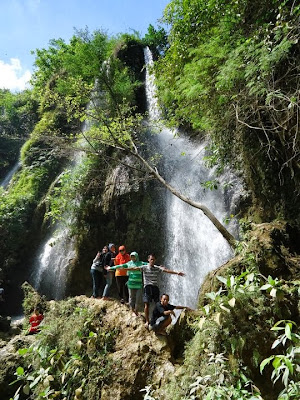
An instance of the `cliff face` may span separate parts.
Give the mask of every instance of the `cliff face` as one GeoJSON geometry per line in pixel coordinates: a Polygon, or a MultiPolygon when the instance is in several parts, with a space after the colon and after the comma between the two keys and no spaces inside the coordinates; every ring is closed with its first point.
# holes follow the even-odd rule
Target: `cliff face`
{"type": "MultiPolygon", "coordinates": [[[[3,350],[0,355],[6,368],[1,388],[7,396],[13,395],[6,383],[14,380],[14,367],[23,364],[25,373],[17,377],[26,394],[33,373],[37,381],[31,388],[35,396],[48,388],[53,399],[68,395],[78,399],[142,399],[144,387],[149,398],[163,399],[204,398],[214,391],[224,396],[233,393],[243,399],[261,399],[260,391],[266,400],[274,400],[284,385],[281,379],[273,386],[270,377],[273,371],[270,364],[262,376],[259,370],[260,363],[267,357],[285,355],[286,347],[270,349],[276,340],[276,330],[271,330],[276,323],[287,323],[279,327],[289,334],[291,343],[300,346],[297,340],[299,319],[299,212],[298,179],[299,165],[295,156],[291,170],[282,167],[296,152],[278,160],[277,153],[284,153],[286,141],[275,138],[272,142],[245,129],[237,133],[235,149],[227,154],[225,158],[237,159],[244,176],[252,203],[244,205],[242,214],[248,219],[241,222],[244,237],[237,247],[237,256],[208,277],[200,293],[198,315],[181,321],[171,329],[168,339],[159,339],[144,329],[142,320],[131,315],[126,307],[116,302],[95,301],[83,296],[73,298],[66,301],[45,303],[45,328],[39,336],[29,339],[21,335],[7,345],[2,341],[3,350]],[[18,348],[30,346],[32,340],[36,346],[24,358],[16,353],[18,348]],[[41,368],[48,372],[41,378],[41,368]],[[29,365],[35,365],[29,372],[29,365]]],[[[128,250],[137,250],[144,261],[148,253],[154,251],[160,258],[164,253],[164,240],[163,231],[165,210],[162,189],[138,171],[138,166],[128,157],[121,158],[131,169],[114,161],[101,160],[101,151],[93,161],[92,167],[82,181],[74,181],[69,187],[78,201],[74,225],[70,229],[70,235],[75,238],[76,254],[69,266],[66,295],[90,294],[91,288],[89,268],[97,250],[109,242],[126,245],[128,250]]],[[[58,165],[57,149],[33,140],[27,146],[27,174],[21,200],[7,208],[7,216],[14,215],[9,237],[10,249],[2,254],[3,264],[9,268],[8,278],[12,283],[8,291],[12,294],[7,299],[12,313],[15,309],[15,290],[20,281],[28,277],[37,245],[47,232],[45,217],[53,191],[62,192],[62,184],[53,184],[60,175],[64,162],[58,165]],[[26,203],[27,193],[31,199],[26,203]]],[[[127,47],[118,49],[115,53],[133,72],[138,80],[143,80],[143,60],[141,46],[128,42],[127,47]]],[[[144,89],[142,84],[138,87],[139,107],[143,111],[145,107],[144,89]]],[[[227,148],[232,148],[232,137],[224,135],[221,142],[227,148]]],[[[295,373],[291,376],[297,383],[299,362],[292,359],[295,373]]],[[[2,243],[8,238],[3,222],[2,243]]],[[[42,134],[54,126],[39,127],[42,134]]],[[[113,160],[115,153],[108,151],[108,159],[113,160]]],[[[227,133],[234,132],[230,125],[227,133]]],[[[233,126],[236,118],[230,118],[233,126]]]]}
{"type": "Polygon", "coordinates": [[[18,160],[19,156],[20,147],[21,147],[23,141],[20,139],[0,137],[0,181],[2,181],[9,172],[9,171],[18,160]]]}
{"type": "Polygon", "coordinates": [[[136,81],[140,82],[140,85],[136,89],[135,93],[136,99],[137,111],[143,113],[147,110],[144,81],[145,81],[144,54],[141,44],[134,40],[130,40],[125,43],[115,50],[115,56],[117,57],[130,69],[134,76],[136,81]]]}
{"type": "MultiPolygon", "coordinates": [[[[155,252],[160,257],[164,251],[163,239],[164,209],[161,188],[138,171],[139,167],[128,157],[123,157],[109,149],[94,156],[93,166],[80,183],[75,178],[63,194],[63,176],[68,174],[75,157],[72,148],[62,138],[79,131],[80,124],[78,120],[66,121],[64,109],[45,109],[41,119],[36,125],[30,139],[25,144],[22,150],[22,167],[13,190],[7,196],[7,203],[3,207],[4,211],[0,224],[1,228],[0,237],[1,248],[0,277],[4,282],[7,302],[6,313],[13,314],[20,312],[22,295],[20,286],[23,281],[32,279],[31,273],[38,254],[40,245],[51,230],[51,217],[49,213],[53,212],[51,201],[55,197],[68,198],[61,201],[59,214],[65,208],[70,208],[70,204],[74,205],[73,225],[68,227],[70,237],[74,238],[76,256],[71,260],[66,260],[68,272],[67,294],[74,294],[90,293],[91,286],[89,268],[97,250],[110,242],[126,245],[129,251],[138,250],[142,260],[151,252],[155,252]],[[110,158],[112,155],[129,165],[129,169],[110,158]],[[49,139],[51,135],[58,132],[57,137],[49,139]]],[[[135,102],[140,112],[144,112],[146,108],[144,81],[145,74],[143,49],[141,45],[133,40],[121,41],[114,54],[129,70],[135,85],[135,102]]],[[[86,158],[93,158],[88,148],[86,158]]]]}
{"type": "MultiPolygon", "coordinates": [[[[91,281],[89,270],[92,261],[98,249],[109,243],[114,243],[118,246],[124,243],[128,252],[135,251],[139,252],[140,260],[146,261],[148,254],[155,253],[160,259],[164,252],[164,204],[163,197],[164,191],[156,182],[147,180],[137,171],[121,165],[111,166],[105,175],[102,175],[97,190],[87,191],[84,196],[88,199],[88,205],[84,211],[83,220],[79,220],[80,225],[75,237],[77,238],[77,255],[73,262],[68,283],[67,293],[72,295],[91,292],[91,281]]],[[[139,167],[130,158],[126,157],[123,162],[134,167],[139,167]]]]}

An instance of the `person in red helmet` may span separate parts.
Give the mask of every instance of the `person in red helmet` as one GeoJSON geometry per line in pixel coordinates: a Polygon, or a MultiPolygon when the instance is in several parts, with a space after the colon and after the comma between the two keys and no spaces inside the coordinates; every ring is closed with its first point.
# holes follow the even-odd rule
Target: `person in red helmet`
{"type": "MultiPolygon", "coordinates": [[[[129,296],[127,284],[128,279],[127,272],[125,269],[116,269],[115,275],[118,292],[120,299],[121,303],[128,303],[129,296]]],[[[120,245],[122,246],[119,246],[119,252],[115,258],[114,262],[115,266],[125,264],[131,260],[130,256],[126,251],[126,249],[124,245],[120,245]]]]}

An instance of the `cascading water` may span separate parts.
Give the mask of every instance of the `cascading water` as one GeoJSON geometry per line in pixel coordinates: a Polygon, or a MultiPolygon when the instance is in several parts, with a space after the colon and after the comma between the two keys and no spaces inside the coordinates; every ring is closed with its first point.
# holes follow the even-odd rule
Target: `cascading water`
{"type": "Polygon", "coordinates": [[[4,188],[5,190],[9,184],[12,178],[15,173],[19,169],[21,165],[20,161],[17,161],[14,165],[8,172],[4,178],[0,183],[0,186],[4,188]]]}
{"type": "Polygon", "coordinates": [[[58,224],[53,230],[44,242],[40,246],[32,275],[33,287],[48,298],[58,300],[64,297],[67,279],[68,266],[75,255],[74,244],[74,240],[69,237],[69,229],[58,224]]]}
{"type": "MultiPolygon", "coordinates": [[[[198,291],[206,274],[215,269],[232,257],[232,250],[224,238],[207,217],[198,209],[194,208],[168,192],[166,196],[166,255],[164,263],[168,268],[178,271],[182,271],[187,275],[182,278],[177,276],[164,274],[163,283],[163,291],[169,294],[171,303],[195,307],[197,303],[198,291]]],[[[216,179],[215,171],[206,168],[204,159],[207,143],[194,143],[182,133],[173,131],[161,126],[154,140],[158,152],[164,157],[160,167],[162,174],[171,185],[190,198],[207,206],[221,222],[232,213],[234,193],[222,189],[222,183],[230,181],[239,186],[238,180],[229,173],[217,178],[220,184],[217,190],[205,189],[201,183],[212,182],[216,179]]],[[[151,51],[147,47],[144,52],[147,71],[146,76],[146,92],[148,104],[150,129],[153,121],[156,129],[160,113],[155,95],[155,88],[153,76],[149,72],[149,66],[153,64],[151,51]]],[[[236,224],[232,223],[229,227],[232,234],[236,234],[236,224]]]]}
{"type": "MultiPolygon", "coordinates": [[[[70,230],[68,226],[75,216],[73,215],[64,215],[64,218],[67,222],[66,226],[59,222],[54,226],[45,240],[38,249],[31,275],[31,280],[34,288],[49,299],[63,299],[65,295],[65,291],[68,280],[68,273],[71,261],[75,256],[75,241],[70,234],[70,230]]],[[[77,170],[80,170],[82,163],[85,158],[85,153],[82,151],[78,151],[75,155],[73,163],[65,172],[70,173],[75,176],[77,170]]],[[[87,129],[85,126],[83,130],[87,129]]]]}

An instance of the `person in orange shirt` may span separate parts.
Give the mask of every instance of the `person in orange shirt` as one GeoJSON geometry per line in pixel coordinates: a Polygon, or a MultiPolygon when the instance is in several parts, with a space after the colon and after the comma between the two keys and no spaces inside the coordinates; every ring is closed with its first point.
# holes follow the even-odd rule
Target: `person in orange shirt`
{"type": "MultiPolygon", "coordinates": [[[[128,303],[129,296],[127,284],[128,278],[126,269],[123,269],[119,268],[121,269],[116,269],[115,273],[117,288],[121,303],[128,303]]],[[[126,251],[125,245],[121,245],[119,248],[119,252],[115,258],[114,263],[116,265],[118,265],[125,264],[131,260],[130,256],[126,251]]]]}

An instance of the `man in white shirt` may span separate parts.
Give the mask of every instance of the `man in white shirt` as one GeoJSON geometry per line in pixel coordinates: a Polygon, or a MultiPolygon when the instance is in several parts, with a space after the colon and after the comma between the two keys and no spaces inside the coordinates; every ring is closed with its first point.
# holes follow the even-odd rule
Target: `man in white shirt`
{"type": "Polygon", "coordinates": [[[143,296],[144,308],[146,323],[145,325],[148,329],[149,323],[149,304],[153,301],[157,304],[160,300],[160,296],[158,284],[158,279],[161,272],[182,276],[186,275],[182,272],[178,272],[170,270],[163,266],[158,266],[154,264],[156,259],[154,254],[150,254],[148,257],[148,264],[140,267],[143,274],[143,279],[144,291],[143,296]]]}

